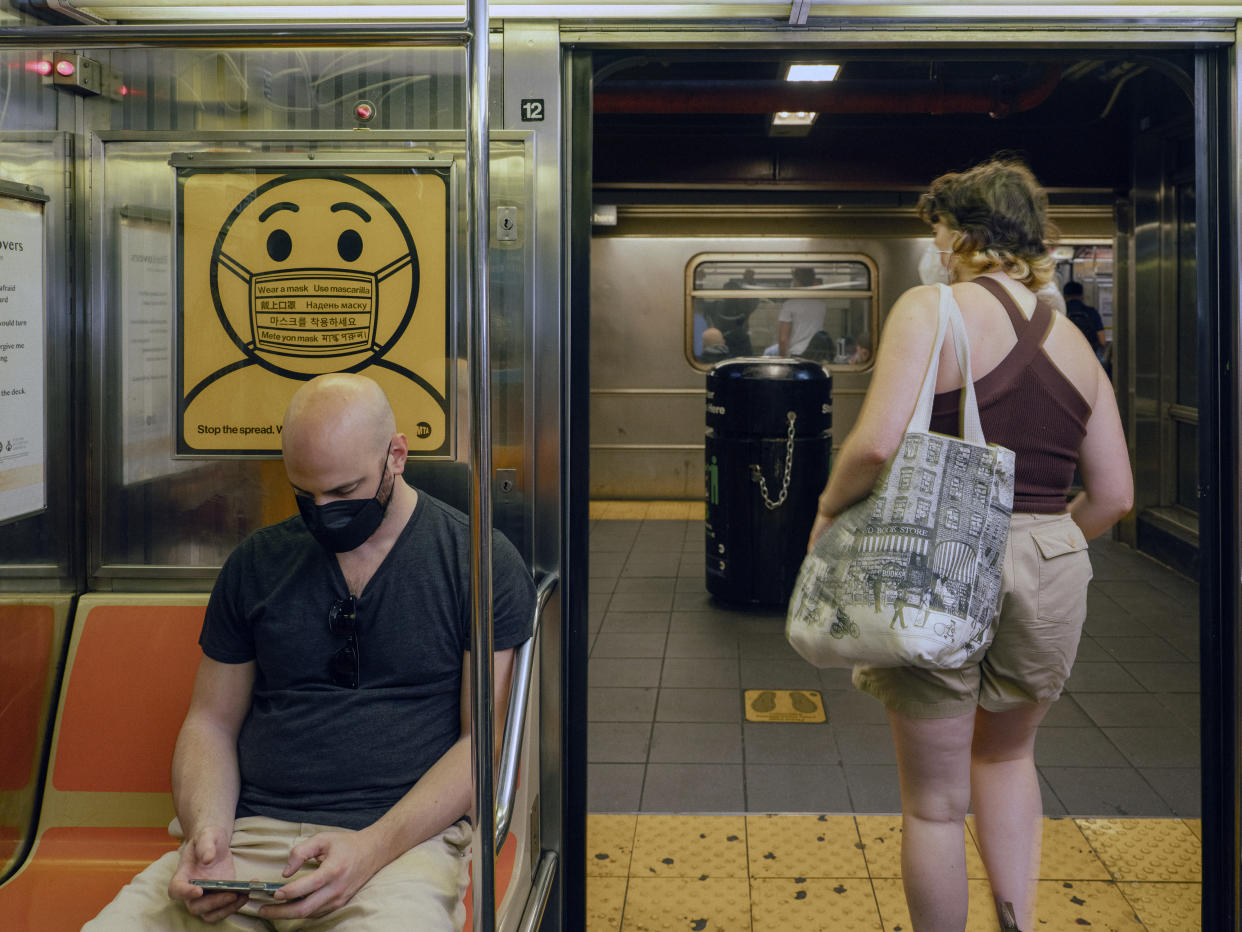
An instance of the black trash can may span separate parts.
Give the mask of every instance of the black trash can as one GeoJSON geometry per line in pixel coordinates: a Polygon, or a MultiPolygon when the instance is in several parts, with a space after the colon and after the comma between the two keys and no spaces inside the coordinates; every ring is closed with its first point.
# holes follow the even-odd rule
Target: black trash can
{"type": "Polygon", "coordinates": [[[706,589],[722,601],[782,606],[788,602],[805,550],[820,494],[828,477],[831,442],[831,377],[818,363],[800,359],[755,357],[732,359],[717,364],[707,375],[705,466],[706,492],[706,589]]]}

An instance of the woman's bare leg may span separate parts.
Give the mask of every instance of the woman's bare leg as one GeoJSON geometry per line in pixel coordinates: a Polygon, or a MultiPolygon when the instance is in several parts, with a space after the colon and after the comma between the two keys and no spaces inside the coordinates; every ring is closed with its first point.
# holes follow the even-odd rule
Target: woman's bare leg
{"type": "Polygon", "coordinates": [[[1035,882],[1038,874],[1042,828],[1042,803],[1034,761],[1034,742],[1037,729],[1050,704],[1038,704],[996,714],[979,707],[976,716],[971,768],[971,781],[977,840],[998,908],[1002,902],[1012,902],[1020,930],[1034,928],[1035,882]]]}
{"type": "Polygon", "coordinates": [[[963,825],[970,798],[970,750],[974,726],[974,712],[950,719],[919,719],[888,711],[899,765],[902,800],[902,873],[907,902],[915,932],[963,932],[967,920],[968,900],[963,825]]]}

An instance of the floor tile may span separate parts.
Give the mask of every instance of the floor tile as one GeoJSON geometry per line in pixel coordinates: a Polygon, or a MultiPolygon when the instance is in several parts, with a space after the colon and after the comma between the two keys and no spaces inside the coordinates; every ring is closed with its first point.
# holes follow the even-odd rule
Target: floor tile
{"type": "Polygon", "coordinates": [[[657,722],[653,727],[650,760],[654,763],[741,763],[743,759],[740,724],[692,723],[657,722]]]}
{"type": "Polygon", "coordinates": [[[1142,728],[1110,727],[1103,729],[1104,733],[1122,752],[1133,765],[1140,768],[1163,767],[1198,767],[1200,744],[1199,737],[1182,728],[1142,728]]]}
{"type": "Polygon", "coordinates": [[[1095,638],[1084,632],[1080,640],[1075,657],[1075,662],[1107,662],[1114,659],[1099,643],[1095,638]]]}
{"type": "Polygon", "coordinates": [[[1077,819],[1079,826],[1116,881],[1156,881],[1201,882],[1200,842],[1180,819],[1077,819]]]}
{"type": "Polygon", "coordinates": [[[1133,767],[1070,767],[1040,766],[1040,771],[1068,812],[1075,816],[1100,816],[1173,815],[1172,810],[1133,767]]]}
{"type": "Polygon", "coordinates": [[[1098,637],[1094,639],[1112,659],[1119,661],[1166,662],[1173,658],[1169,658],[1169,646],[1163,638],[1152,636],[1138,636],[1136,637],[1098,637]]]}
{"type": "Polygon", "coordinates": [[[760,659],[773,659],[797,662],[803,662],[799,656],[782,633],[773,633],[765,635],[744,635],[738,638],[738,646],[742,656],[760,659]]]}
{"type": "Polygon", "coordinates": [[[588,746],[588,761],[592,763],[646,763],[648,755],[652,725],[648,722],[595,722],[589,727],[588,746]]]}
{"type": "Polygon", "coordinates": [[[1063,692],[1060,697],[1050,708],[1042,723],[1042,727],[1088,727],[1094,723],[1088,716],[1080,699],[1063,692]]]}
{"type": "Polygon", "coordinates": [[[1131,662],[1124,665],[1130,674],[1147,689],[1153,692],[1178,693],[1198,693],[1200,689],[1199,680],[1199,667],[1197,663],[1179,662],[1149,663],[1131,662]]]}
{"type": "Polygon", "coordinates": [[[587,814],[587,855],[586,872],[588,877],[628,877],[638,817],[634,814],[587,814]]]}
{"type": "Polygon", "coordinates": [[[745,816],[674,816],[644,815],[638,819],[630,873],[631,877],[698,877],[702,875],[719,878],[743,878],[747,876],[746,838],[745,816]]]}
{"type": "Polygon", "coordinates": [[[702,634],[685,633],[670,631],[665,655],[671,658],[732,658],[738,655],[736,638],[730,637],[720,637],[702,634]]]}
{"type": "Polygon", "coordinates": [[[682,688],[714,687],[738,689],[740,697],[740,686],[739,665],[736,658],[668,658],[664,662],[660,685],[667,687],[682,688]]]}
{"type": "Polygon", "coordinates": [[[739,690],[714,688],[666,688],[661,689],[656,711],[656,722],[701,722],[724,723],[741,722],[742,716],[739,690]]]}
{"type": "Polygon", "coordinates": [[[620,593],[657,593],[668,594],[674,592],[675,578],[667,577],[644,577],[624,576],[616,581],[613,592],[620,593]]]}
{"type": "Polygon", "coordinates": [[[1197,733],[1201,722],[1201,696],[1197,693],[1158,693],[1157,698],[1162,706],[1168,710],[1168,716],[1161,719],[1167,723],[1171,721],[1189,727],[1197,733]]]}
{"type": "Polygon", "coordinates": [[[666,635],[645,633],[635,634],[626,634],[606,633],[601,630],[595,641],[591,654],[591,659],[604,658],[660,658],[664,656],[666,635]]]}
{"type": "Polygon", "coordinates": [[[839,726],[877,724],[887,725],[888,721],[887,713],[883,705],[872,697],[852,688],[847,690],[822,690],[821,692],[830,725],[839,726]]]}
{"type": "Polygon", "coordinates": [[[778,660],[763,658],[755,658],[742,655],[740,670],[743,689],[820,689],[820,680],[817,670],[801,660],[778,660]]]}
{"type": "Polygon", "coordinates": [[[657,688],[634,688],[588,687],[588,722],[603,721],[653,721],[657,692],[657,688]]]}
{"type": "Polygon", "coordinates": [[[628,881],[626,877],[601,877],[588,875],[586,883],[586,932],[620,932],[625,897],[628,881]]]}
{"type": "Polygon", "coordinates": [[[647,765],[647,774],[644,784],[641,807],[643,812],[694,813],[735,813],[744,811],[743,767],[739,764],[668,764],[652,763],[647,765]]]}
{"type": "Polygon", "coordinates": [[[833,732],[842,760],[849,764],[897,764],[890,728],[886,725],[842,725],[833,727],[833,732]]]}
{"type": "Polygon", "coordinates": [[[1042,826],[1041,859],[1039,877],[1046,880],[1096,880],[1107,881],[1111,879],[1107,869],[1097,856],[1078,824],[1072,819],[1044,819],[1042,826]]]}
{"type": "Polygon", "coordinates": [[[753,813],[791,813],[818,812],[844,814],[852,812],[848,790],[843,780],[824,779],[834,772],[840,773],[838,765],[807,765],[752,763],[748,760],[745,766],[746,810],[753,813]]]}
{"type": "Polygon", "coordinates": [[[1192,883],[1123,883],[1118,885],[1119,890],[1132,907],[1147,932],[1199,932],[1202,927],[1202,889],[1200,884],[1192,883]]]}
{"type": "Polygon", "coordinates": [[[1133,910],[1113,883],[1100,881],[1040,881],[1037,885],[1036,908],[1036,927],[1060,930],[1087,929],[1102,929],[1111,932],[1143,932],[1142,924],[1134,917],[1133,910]]]}
{"type": "Polygon", "coordinates": [[[1174,815],[1184,819],[1200,817],[1202,812],[1201,799],[1201,777],[1199,767],[1192,768],[1148,768],[1140,769],[1139,773],[1155,790],[1168,805],[1174,815]]]}
{"type": "Polygon", "coordinates": [[[814,815],[749,815],[746,819],[750,875],[757,878],[788,877],[837,877],[864,878],[868,876],[866,863],[860,843],[858,828],[852,816],[821,813],[814,815]]]}
{"type": "Polygon", "coordinates": [[[621,580],[631,577],[663,577],[670,580],[665,593],[671,596],[674,586],[672,581],[677,577],[680,554],[658,553],[649,553],[639,554],[634,551],[621,572],[621,580]]]}
{"type": "Polygon", "coordinates": [[[752,907],[752,932],[873,932],[879,928],[879,916],[875,897],[870,884],[864,880],[849,878],[799,878],[758,879],[751,883],[752,907]]]}
{"type": "Polygon", "coordinates": [[[587,802],[588,812],[595,813],[638,812],[643,789],[645,764],[588,764],[587,802]]]}
{"type": "Polygon", "coordinates": [[[1074,663],[1070,676],[1065,685],[1065,689],[1072,694],[1083,692],[1143,692],[1148,690],[1120,664],[1115,662],[1087,663],[1074,663]]]}
{"type": "Polygon", "coordinates": [[[744,722],[742,728],[747,763],[820,765],[837,763],[840,758],[832,731],[825,723],[744,722]]]}
{"type": "Polygon", "coordinates": [[[659,658],[592,658],[588,663],[588,681],[591,687],[637,687],[658,686],[661,674],[662,662],[659,658]]]}
{"type": "Polygon", "coordinates": [[[602,633],[630,634],[667,634],[669,627],[669,614],[665,612],[607,612],[603,617],[602,633]]]}
{"type": "Polygon", "coordinates": [[[630,879],[625,905],[624,932],[669,932],[673,930],[710,929],[714,932],[751,932],[749,883],[746,878],[706,879],[664,878],[636,878],[630,879]]]}
{"type": "Polygon", "coordinates": [[[854,812],[859,814],[882,813],[898,813],[902,810],[897,765],[873,765],[844,763],[842,767],[854,812]]]}
{"type": "Polygon", "coordinates": [[[1098,728],[1056,728],[1047,727],[1038,729],[1035,742],[1035,762],[1041,768],[1060,766],[1122,766],[1127,763],[1126,759],[1098,728]]]}
{"type": "MultiPolygon", "coordinates": [[[[1156,695],[1128,693],[1099,693],[1081,692],[1074,699],[1094,724],[1103,727],[1118,727],[1165,724],[1169,714],[1156,695]]],[[[1044,724],[1053,724],[1046,719],[1044,724]]]]}
{"type": "Polygon", "coordinates": [[[674,596],[670,593],[614,593],[609,600],[608,607],[609,612],[644,612],[667,611],[672,608],[674,596]]]}

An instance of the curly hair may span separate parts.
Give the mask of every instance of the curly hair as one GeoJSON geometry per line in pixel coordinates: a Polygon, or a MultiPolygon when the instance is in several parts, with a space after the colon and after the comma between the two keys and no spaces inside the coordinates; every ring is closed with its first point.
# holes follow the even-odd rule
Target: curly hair
{"type": "Polygon", "coordinates": [[[957,278],[969,278],[995,271],[1003,271],[1036,292],[1054,277],[1055,262],[1049,250],[1058,235],[1047,217],[1048,202],[1046,194],[1028,167],[1015,159],[993,158],[963,172],[945,174],[934,180],[927,192],[920,197],[917,208],[918,217],[931,224],[941,222],[954,234],[951,265],[957,278]]]}

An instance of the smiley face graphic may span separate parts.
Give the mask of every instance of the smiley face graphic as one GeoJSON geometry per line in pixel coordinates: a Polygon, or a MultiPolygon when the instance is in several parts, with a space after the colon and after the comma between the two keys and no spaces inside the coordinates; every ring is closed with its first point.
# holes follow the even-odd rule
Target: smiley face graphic
{"type": "Polygon", "coordinates": [[[414,240],[405,221],[383,195],[359,179],[337,172],[300,172],[279,176],[260,185],[235,206],[218,231],[209,265],[210,291],[216,314],[230,339],[250,361],[280,375],[301,380],[330,371],[359,371],[382,357],[408,327],[418,301],[419,263],[414,240]]]}

